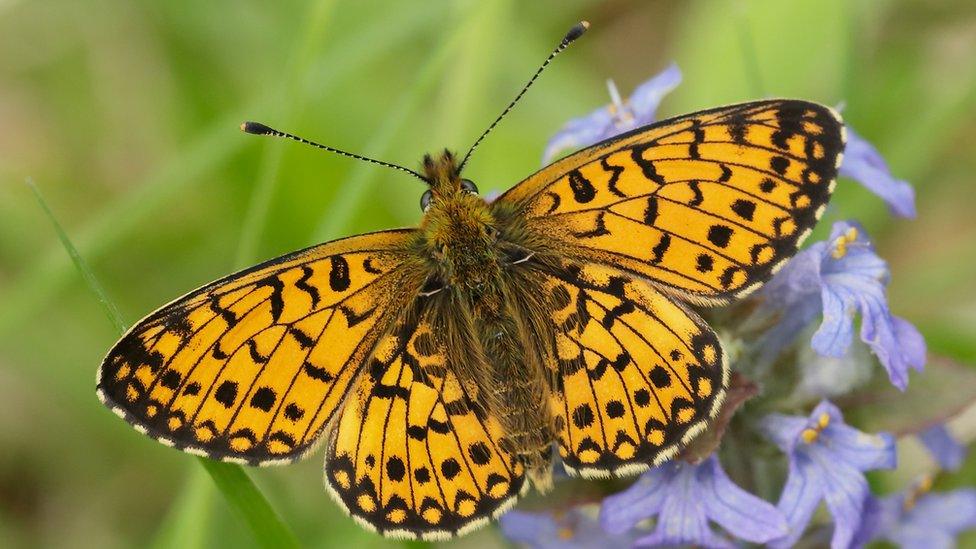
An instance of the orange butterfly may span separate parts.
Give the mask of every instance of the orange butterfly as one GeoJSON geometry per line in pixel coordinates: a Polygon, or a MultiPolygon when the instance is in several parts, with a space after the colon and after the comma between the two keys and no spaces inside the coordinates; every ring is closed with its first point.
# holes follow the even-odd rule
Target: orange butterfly
{"type": "MultiPolygon", "coordinates": [[[[689,305],[722,305],[755,290],[792,256],[820,217],[830,197],[844,144],[843,125],[832,109],[798,100],[766,100],[707,110],[645,126],[570,155],[532,175],[489,204],[460,173],[464,165],[449,152],[424,159],[422,173],[313,143],[319,147],[408,172],[430,185],[421,200],[425,216],[419,228],[368,233],[314,246],[230,275],[179,298],[140,321],[110,351],[99,372],[97,391],[104,403],[142,433],[189,453],[254,466],[297,460],[327,440],[325,482],[338,503],[362,524],[387,536],[432,539],[462,534],[510,508],[530,482],[543,491],[551,485],[551,446],[555,442],[570,474],[592,477],[632,474],[668,459],[703,428],[722,402],[730,373],[719,340],[689,305]]],[[[549,61],[587,28],[583,23],[573,28],[509,106],[472,147],[471,152],[524,93],[549,61]]],[[[255,123],[245,123],[244,131],[305,140],[255,123]]]]}

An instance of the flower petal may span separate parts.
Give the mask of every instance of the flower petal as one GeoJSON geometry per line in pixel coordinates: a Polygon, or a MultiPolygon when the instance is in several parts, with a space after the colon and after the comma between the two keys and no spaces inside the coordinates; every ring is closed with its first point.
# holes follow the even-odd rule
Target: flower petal
{"type": "Polygon", "coordinates": [[[852,178],[885,201],[893,213],[901,217],[914,218],[916,214],[914,190],[908,182],[894,178],[883,158],[875,147],[854,131],[848,126],[848,137],[841,166],[839,171],[841,175],[852,178]]]}
{"type": "Polygon", "coordinates": [[[780,449],[787,453],[791,453],[796,445],[798,437],[807,426],[810,421],[806,418],[798,416],[792,416],[774,413],[766,416],[762,419],[761,426],[763,431],[769,439],[773,441],[780,449]]]}
{"type": "Polygon", "coordinates": [[[924,338],[918,330],[910,323],[906,320],[900,317],[892,316],[892,322],[894,329],[895,337],[901,348],[901,355],[907,365],[918,371],[923,371],[926,360],[927,348],[924,338]]]}
{"type": "Polygon", "coordinates": [[[912,525],[900,529],[890,538],[897,543],[899,549],[956,549],[956,544],[953,536],[939,531],[932,531],[919,525],[912,525]]]}
{"type": "Polygon", "coordinates": [[[788,476],[779,501],[777,507],[785,516],[789,529],[788,536],[771,541],[770,546],[776,548],[792,547],[803,533],[823,495],[823,486],[824,480],[821,472],[811,460],[809,456],[802,454],[795,454],[790,461],[788,476]]]}
{"type": "Polygon", "coordinates": [[[543,164],[548,164],[564,150],[578,150],[643,125],[649,124],[655,121],[657,108],[664,96],[674,89],[681,81],[681,73],[676,64],[672,63],[664,70],[638,86],[631,97],[621,106],[616,105],[599,108],[585,116],[573,119],[565,125],[548,141],[543,156],[543,164]]]}
{"type": "Polygon", "coordinates": [[[731,481],[714,455],[700,465],[697,472],[697,480],[702,486],[704,494],[703,502],[707,516],[737,538],[756,543],[763,543],[787,535],[789,531],[784,515],[773,505],[745,491],[731,481]]]}
{"type": "Polygon", "coordinates": [[[858,469],[839,459],[824,447],[812,445],[810,449],[811,458],[818,463],[818,467],[822,472],[824,500],[834,520],[834,531],[831,544],[832,549],[844,549],[850,545],[861,524],[866,502],[870,492],[867,481],[858,469]]]}
{"type": "Polygon", "coordinates": [[[955,534],[970,529],[976,528],[976,489],[961,489],[952,492],[944,493],[930,493],[920,498],[911,512],[912,521],[925,525],[931,529],[938,529],[955,534]]]}
{"type": "Polygon", "coordinates": [[[551,515],[544,513],[534,513],[518,511],[511,511],[501,516],[499,520],[500,527],[505,537],[514,542],[528,544],[534,547],[539,547],[544,540],[557,540],[559,527],[551,515]]]}
{"type": "Polygon", "coordinates": [[[596,143],[612,136],[613,132],[613,118],[608,107],[603,107],[593,111],[588,115],[570,120],[567,124],[551,137],[546,146],[543,156],[543,164],[547,164],[557,157],[559,153],[566,150],[575,151],[596,143]]]}
{"type": "Polygon", "coordinates": [[[704,493],[696,480],[697,466],[684,465],[677,468],[677,473],[670,485],[659,515],[655,531],[649,536],[638,540],[638,544],[647,544],[672,546],[693,545],[726,549],[735,547],[731,542],[715,534],[709,525],[704,504],[709,495],[704,493]]]}
{"type": "Polygon", "coordinates": [[[600,512],[600,523],[604,530],[611,533],[618,534],[625,532],[641,521],[659,513],[669,492],[672,478],[678,473],[677,468],[674,464],[669,463],[653,468],[645,473],[627,489],[614,495],[607,496],[603,501],[600,512]]]}
{"type": "Polygon", "coordinates": [[[966,452],[966,448],[956,441],[943,423],[929,428],[918,434],[919,438],[932,455],[941,468],[949,470],[957,470],[962,464],[965,458],[966,452]]]}
{"type": "Polygon", "coordinates": [[[811,341],[812,347],[819,353],[825,356],[839,358],[844,356],[853,338],[853,319],[855,312],[850,293],[845,287],[837,285],[825,285],[822,289],[823,319],[821,325],[814,334],[811,341]]]}
{"type": "Polygon", "coordinates": [[[834,459],[838,458],[842,461],[853,466],[860,471],[866,471],[878,469],[894,469],[896,464],[895,438],[888,433],[870,434],[864,433],[846,425],[833,423],[824,430],[822,436],[829,448],[834,459]]]}
{"type": "Polygon", "coordinates": [[[663,98],[677,87],[682,82],[682,74],[676,63],[672,62],[668,67],[650,79],[639,85],[628,100],[627,105],[635,118],[635,127],[653,123],[656,119],[657,110],[663,98]]]}
{"type": "Polygon", "coordinates": [[[631,544],[634,536],[612,536],[601,529],[596,519],[598,509],[596,505],[589,504],[572,507],[567,510],[554,513],[535,513],[516,511],[509,512],[500,518],[500,524],[503,534],[512,541],[525,544],[533,548],[556,549],[582,549],[627,546],[631,544]]]}
{"type": "Polygon", "coordinates": [[[870,495],[865,502],[860,524],[851,542],[851,548],[860,548],[877,538],[880,532],[888,527],[897,517],[897,506],[892,506],[888,498],[882,500],[870,495]]]}

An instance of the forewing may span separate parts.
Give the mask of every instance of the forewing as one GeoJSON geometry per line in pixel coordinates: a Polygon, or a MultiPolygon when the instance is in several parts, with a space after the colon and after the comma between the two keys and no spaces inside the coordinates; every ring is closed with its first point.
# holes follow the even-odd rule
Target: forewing
{"type": "Polygon", "coordinates": [[[439,310],[428,305],[424,311],[403,320],[398,330],[384,338],[370,364],[345,405],[332,434],[326,461],[326,483],[334,497],[359,523],[388,537],[442,539],[476,528],[512,506],[524,483],[524,467],[500,446],[504,433],[497,419],[487,414],[477,402],[475,387],[461,384],[463,364],[453,363],[443,337],[445,331],[439,310]]]}
{"type": "Polygon", "coordinates": [[[542,271],[543,287],[554,305],[553,320],[556,324],[555,357],[556,385],[551,404],[560,452],[568,472],[588,477],[602,477],[635,473],[673,457],[683,444],[705,427],[723,401],[728,378],[728,367],[717,336],[702,319],[642,279],[624,271],[597,264],[581,264],[566,260],[560,268],[542,271]]]}
{"type": "Polygon", "coordinates": [[[724,303],[754,290],[792,256],[822,214],[831,194],[844,145],[844,131],[838,115],[828,107],[797,100],[770,100],[742,104],[699,112],[646,126],[585,149],[547,167],[502,195],[495,204],[496,211],[524,218],[527,232],[557,243],[556,251],[586,260],[615,265],[651,279],[668,292],[698,304],[724,303]]]}
{"type": "Polygon", "coordinates": [[[343,399],[352,380],[382,334],[423,282],[413,269],[404,267],[411,257],[407,250],[414,233],[413,229],[368,234],[327,243],[278,258],[204,286],[149,315],[126,333],[107,355],[98,373],[97,392],[103,402],[137,429],[170,446],[216,459],[261,464],[294,459],[311,447],[343,399]]]}

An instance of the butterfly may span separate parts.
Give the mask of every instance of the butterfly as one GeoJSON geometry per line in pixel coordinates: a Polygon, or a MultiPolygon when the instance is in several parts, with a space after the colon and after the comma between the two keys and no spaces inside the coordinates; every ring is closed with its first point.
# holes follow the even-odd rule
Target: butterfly
{"type": "MultiPolygon", "coordinates": [[[[98,371],[97,392],[102,401],[139,431],[188,453],[249,465],[281,464],[299,459],[325,443],[325,486],[340,506],[366,527],[391,537],[439,539],[462,534],[507,511],[532,484],[544,492],[551,484],[551,446],[555,445],[569,475],[596,478],[634,474],[673,457],[717,414],[729,381],[729,366],[717,335],[691,307],[725,305],[754,291],[789,259],[820,218],[831,195],[844,144],[844,125],[832,109],[806,101],[773,99],[704,110],[635,129],[560,159],[488,202],[460,172],[465,162],[449,152],[423,158],[422,173],[313,143],[317,146],[412,173],[427,184],[420,227],[367,233],[313,246],[224,277],[173,301],[140,321],[111,349],[98,371]]],[[[516,97],[516,102],[551,59],[586,28],[578,24],[516,97]]],[[[246,123],[245,131],[304,140],[257,123],[246,123]]]]}

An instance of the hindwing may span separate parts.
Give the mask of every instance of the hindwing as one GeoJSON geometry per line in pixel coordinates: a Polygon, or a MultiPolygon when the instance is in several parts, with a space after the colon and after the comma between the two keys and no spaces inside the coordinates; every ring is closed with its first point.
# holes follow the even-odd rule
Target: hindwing
{"type": "Polygon", "coordinates": [[[555,324],[554,357],[555,384],[551,405],[560,453],[568,472],[586,477],[602,477],[635,473],[673,457],[682,446],[705,427],[723,401],[730,372],[718,337],[700,317],[655,288],[652,284],[625,271],[601,265],[564,261],[561,268],[541,272],[542,286],[555,308],[552,319],[555,324]]]}
{"type": "Polygon", "coordinates": [[[450,357],[461,355],[446,348],[443,308],[431,306],[436,299],[418,298],[419,314],[404,316],[396,330],[384,337],[343,409],[333,431],[325,465],[326,483],[334,497],[358,522],[389,537],[433,539],[445,539],[481,526],[513,505],[524,484],[524,465],[502,447],[505,434],[499,421],[477,401],[477,390],[460,371],[465,365],[454,363],[450,357]]]}

